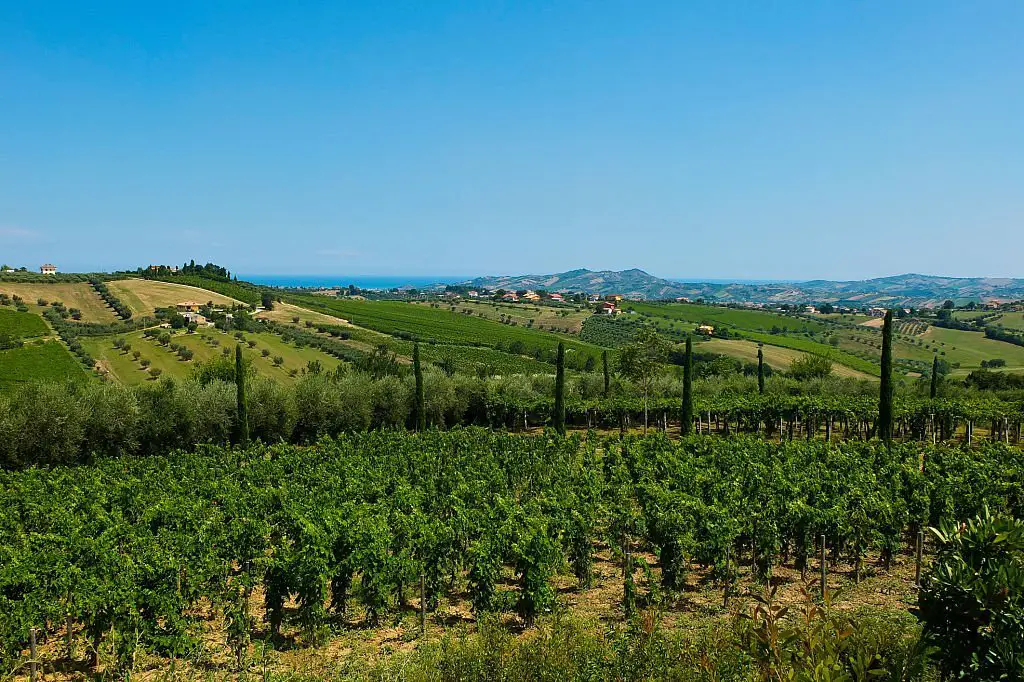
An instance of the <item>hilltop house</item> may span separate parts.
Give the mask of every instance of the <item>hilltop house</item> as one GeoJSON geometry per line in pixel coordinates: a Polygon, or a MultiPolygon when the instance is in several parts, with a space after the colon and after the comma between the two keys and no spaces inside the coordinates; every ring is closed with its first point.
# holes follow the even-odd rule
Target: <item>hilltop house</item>
{"type": "Polygon", "coordinates": [[[177,304],[176,308],[179,313],[198,313],[201,306],[201,304],[193,301],[186,301],[177,304]]]}
{"type": "Polygon", "coordinates": [[[41,274],[46,275],[52,275],[56,274],[58,270],[56,265],[51,264],[43,264],[40,268],[41,274]]]}

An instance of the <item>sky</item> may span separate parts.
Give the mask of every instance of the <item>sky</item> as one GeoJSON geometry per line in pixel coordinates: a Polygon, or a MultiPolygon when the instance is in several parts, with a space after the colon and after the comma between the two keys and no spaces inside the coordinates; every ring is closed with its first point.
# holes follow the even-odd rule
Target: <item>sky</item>
{"type": "Polygon", "coordinates": [[[640,268],[659,276],[685,278],[856,279],[910,272],[962,276],[1024,276],[1024,3],[1019,0],[624,1],[344,2],[189,0],[114,3],[5,0],[0,6],[0,261],[32,268],[49,261],[66,271],[95,271],[190,260],[213,261],[241,273],[473,275],[640,268]]]}

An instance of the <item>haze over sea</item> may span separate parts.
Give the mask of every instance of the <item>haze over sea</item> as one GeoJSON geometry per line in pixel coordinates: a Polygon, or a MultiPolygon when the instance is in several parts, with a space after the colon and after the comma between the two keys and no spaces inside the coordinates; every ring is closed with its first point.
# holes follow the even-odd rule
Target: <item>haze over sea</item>
{"type": "MultiPolygon", "coordinates": [[[[330,288],[354,285],[361,289],[388,289],[400,287],[424,287],[436,284],[450,284],[467,281],[481,275],[466,275],[460,276],[442,275],[432,276],[412,275],[408,276],[396,275],[342,275],[246,274],[238,273],[240,279],[262,285],[290,288],[330,288]]],[[[730,278],[722,279],[696,278],[665,278],[669,281],[687,283],[736,284],[767,284],[794,281],[786,280],[730,278]]]]}

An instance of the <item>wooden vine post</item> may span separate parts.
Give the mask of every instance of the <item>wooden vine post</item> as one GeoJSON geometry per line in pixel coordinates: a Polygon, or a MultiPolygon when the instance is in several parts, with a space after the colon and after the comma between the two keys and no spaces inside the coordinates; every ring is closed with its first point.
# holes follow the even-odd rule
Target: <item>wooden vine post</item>
{"type": "Polygon", "coordinates": [[[820,588],[823,601],[827,599],[827,578],[826,555],[826,538],[823,533],[820,537],[820,588]]]}
{"type": "Polygon", "coordinates": [[[425,636],[426,628],[426,602],[425,575],[421,570],[419,583],[420,593],[420,626],[421,636],[425,636]]]}
{"type": "Polygon", "coordinates": [[[37,645],[37,629],[33,626],[30,630],[30,682],[37,682],[38,676],[37,645]]]}
{"type": "Polygon", "coordinates": [[[920,587],[921,583],[921,577],[923,554],[924,534],[924,530],[919,530],[917,537],[916,557],[915,580],[915,586],[920,587]]]}

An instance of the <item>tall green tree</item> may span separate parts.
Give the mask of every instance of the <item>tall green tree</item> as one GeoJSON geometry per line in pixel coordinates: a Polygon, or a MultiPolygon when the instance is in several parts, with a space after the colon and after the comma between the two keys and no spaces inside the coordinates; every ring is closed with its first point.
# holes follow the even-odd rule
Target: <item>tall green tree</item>
{"type": "Polygon", "coordinates": [[[763,349],[759,345],[757,354],[758,364],[757,376],[759,395],[764,393],[765,380],[764,373],[764,366],[763,349]]]}
{"type": "Polygon", "coordinates": [[[653,327],[644,325],[636,332],[633,342],[621,348],[619,354],[619,367],[622,374],[637,383],[642,392],[644,412],[644,432],[648,426],[648,399],[655,380],[662,370],[661,365],[668,355],[668,344],[653,327]]]}
{"type": "Polygon", "coordinates": [[[235,440],[236,444],[243,447],[247,445],[249,440],[249,428],[247,412],[247,401],[245,381],[246,375],[241,344],[236,344],[235,355],[235,370],[234,375],[236,387],[236,435],[235,440]]]}
{"type": "Polygon", "coordinates": [[[881,375],[877,431],[881,440],[887,444],[891,444],[893,429],[893,387],[892,364],[892,333],[893,319],[892,310],[888,310],[885,314],[882,333],[881,368],[881,375]]]}
{"type": "Polygon", "coordinates": [[[565,374],[564,376],[565,353],[564,344],[560,341],[557,348],[556,363],[556,370],[554,404],[552,419],[553,426],[558,434],[565,435],[565,374]]]}
{"type": "Polygon", "coordinates": [[[426,430],[426,416],[424,386],[424,382],[420,357],[420,347],[418,342],[415,342],[413,350],[413,364],[415,384],[415,418],[416,430],[422,432],[426,430]]]}
{"type": "Polygon", "coordinates": [[[610,372],[608,360],[608,351],[604,350],[602,354],[604,385],[603,396],[606,400],[609,396],[610,390],[610,372]]]}
{"type": "Polygon", "coordinates": [[[937,396],[938,381],[939,369],[939,364],[938,355],[934,355],[933,360],[930,385],[930,397],[933,401],[937,396]]]}
{"type": "Polygon", "coordinates": [[[680,432],[682,436],[690,435],[693,429],[694,410],[693,403],[692,378],[692,367],[693,363],[692,354],[692,340],[690,336],[687,336],[685,344],[685,350],[683,370],[683,381],[682,402],[680,422],[680,432]]]}

